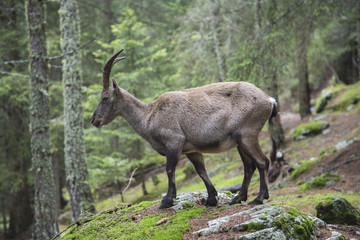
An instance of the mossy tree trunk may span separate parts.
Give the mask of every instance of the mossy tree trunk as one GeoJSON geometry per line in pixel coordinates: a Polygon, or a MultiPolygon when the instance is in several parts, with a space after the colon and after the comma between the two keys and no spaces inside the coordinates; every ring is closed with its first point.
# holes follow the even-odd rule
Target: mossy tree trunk
{"type": "Polygon", "coordinates": [[[60,17],[61,39],[61,48],[64,56],[63,61],[64,107],[64,130],[66,182],[70,197],[70,205],[73,221],[79,218],[82,212],[87,209],[87,204],[94,202],[92,196],[88,182],[88,173],[85,158],[85,148],[83,136],[83,120],[81,96],[81,90],[82,80],[80,68],[81,66],[81,55],[79,51],[80,39],[80,28],[77,2],[74,0],[61,0],[59,12],[60,17]]]}
{"type": "Polygon", "coordinates": [[[56,197],[55,190],[53,169],[50,154],[49,121],[49,111],[48,78],[46,42],[44,1],[40,0],[27,0],[26,9],[27,13],[28,27],[30,39],[30,66],[31,88],[30,126],[31,138],[31,147],[34,176],[34,185],[35,189],[34,204],[34,210],[35,216],[33,230],[33,239],[50,239],[58,232],[57,219],[56,197]]]}

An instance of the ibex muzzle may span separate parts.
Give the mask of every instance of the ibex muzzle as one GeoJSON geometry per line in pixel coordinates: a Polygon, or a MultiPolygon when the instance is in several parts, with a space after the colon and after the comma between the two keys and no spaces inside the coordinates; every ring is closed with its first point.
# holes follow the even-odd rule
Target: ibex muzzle
{"type": "MultiPolygon", "coordinates": [[[[244,179],[239,194],[229,204],[239,203],[247,200],[247,193],[251,178],[257,167],[260,177],[260,190],[258,196],[249,204],[262,204],[264,199],[269,199],[268,186],[268,171],[270,162],[261,150],[258,139],[258,135],[265,123],[269,120],[270,130],[272,126],[271,118],[277,115],[276,101],[252,84],[244,82],[226,82],[210,84],[200,87],[165,93],[153,102],[148,104],[141,101],[123,89],[113,79],[111,88],[108,84],[112,65],[125,57],[116,58],[124,50],[121,50],[106,62],[103,73],[103,88],[100,101],[91,121],[94,126],[99,128],[109,123],[118,116],[122,116],[138,134],[148,141],[157,152],[166,157],[166,170],[168,177],[168,191],[161,203],[160,208],[166,208],[172,206],[176,197],[175,174],[176,166],[182,155],[186,155],[189,160],[193,163],[197,172],[202,179],[207,189],[208,195],[206,205],[213,206],[217,205],[217,193],[206,171],[203,159],[203,153],[213,153],[224,152],[236,146],[244,165],[244,179]]],[[[273,140],[273,152],[277,148],[273,140]]]]}

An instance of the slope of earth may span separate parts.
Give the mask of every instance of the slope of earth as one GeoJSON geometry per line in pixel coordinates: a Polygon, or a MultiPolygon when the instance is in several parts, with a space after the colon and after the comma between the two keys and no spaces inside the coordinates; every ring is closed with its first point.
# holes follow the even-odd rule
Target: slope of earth
{"type": "MultiPolygon", "coordinates": [[[[311,116],[305,119],[301,120],[298,114],[290,112],[281,112],[281,120],[285,131],[286,145],[280,149],[284,156],[286,164],[282,166],[281,174],[275,182],[270,185],[270,199],[265,204],[283,208],[287,211],[293,209],[300,211],[304,216],[316,214],[315,206],[322,198],[335,195],[345,198],[356,208],[360,209],[360,113],[359,108],[354,107],[342,112],[328,112],[311,116]],[[326,121],[330,126],[317,135],[299,140],[294,140],[292,136],[293,129],[300,124],[314,121],[326,121]]],[[[128,236],[157,239],[169,238],[176,239],[218,239],[239,238],[245,234],[250,234],[247,230],[237,231],[225,231],[208,235],[192,234],[195,232],[208,227],[210,220],[248,210],[253,207],[246,204],[231,206],[222,206],[207,208],[202,205],[200,201],[176,213],[172,209],[158,210],[159,200],[167,187],[167,178],[165,172],[156,174],[160,184],[154,184],[150,178],[145,182],[149,195],[142,196],[141,186],[132,187],[125,195],[125,200],[132,203],[141,202],[138,206],[121,210],[120,196],[116,196],[96,204],[98,211],[115,207],[116,211],[105,212],[84,220],[77,226],[73,226],[68,230],[66,239],[83,239],[79,235],[86,239],[97,238],[104,239],[113,236],[128,236]],[[97,235],[97,233],[106,232],[114,235],[97,235]],[[96,235],[81,235],[87,232],[91,232],[96,235]],[[163,224],[156,225],[160,220],[164,220],[163,224]],[[144,202],[144,200],[157,200],[154,202],[144,202]]],[[[237,184],[242,182],[243,167],[236,150],[217,155],[206,155],[205,160],[210,177],[216,188],[237,184]]],[[[183,162],[177,167],[176,180],[179,193],[205,190],[205,186],[196,174],[187,174],[188,165],[183,162]]],[[[325,228],[320,228],[316,235],[316,239],[326,239],[332,236],[332,231],[336,231],[351,239],[360,239],[360,230],[358,226],[329,225],[325,228]]],[[[256,172],[249,187],[249,200],[253,199],[259,191],[259,177],[256,172]]],[[[269,137],[265,128],[260,137],[261,146],[268,157],[270,150],[269,137]]],[[[233,229],[231,224],[240,224],[248,220],[250,216],[241,216],[222,226],[222,229],[233,229]]],[[[256,223],[250,231],[255,232],[259,231],[260,227],[256,223]]]]}

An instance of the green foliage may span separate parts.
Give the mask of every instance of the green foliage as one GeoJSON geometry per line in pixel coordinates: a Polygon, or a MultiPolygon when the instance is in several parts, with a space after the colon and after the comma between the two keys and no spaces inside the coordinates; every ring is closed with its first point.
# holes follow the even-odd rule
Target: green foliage
{"type": "Polygon", "coordinates": [[[25,79],[8,76],[0,77],[0,122],[1,126],[0,135],[0,144],[1,148],[0,159],[0,197],[5,197],[9,193],[14,193],[27,186],[32,185],[32,176],[29,170],[31,163],[30,136],[28,127],[29,123],[29,92],[27,80],[25,79]]]}

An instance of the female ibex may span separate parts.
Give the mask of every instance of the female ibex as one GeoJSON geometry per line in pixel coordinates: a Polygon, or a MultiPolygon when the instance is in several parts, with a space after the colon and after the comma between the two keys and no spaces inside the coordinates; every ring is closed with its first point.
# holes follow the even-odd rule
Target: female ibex
{"type": "Polygon", "coordinates": [[[206,205],[213,206],[217,205],[217,192],[207,174],[203,159],[203,153],[217,153],[227,151],[236,146],[244,165],[244,179],[238,195],[230,201],[230,205],[247,200],[247,193],[251,178],[257,167],[260,175],[260,190],[258,196],[249,204],[262,204],[264,199],[269,199],[268,186],[268,175],[269,161],[260,148],[258,140],[259,133],[268,119],[271,128],[271,120],[277,113],[275,100],[253,85],[245,82],[224,82],[211,84],[200,87],[165,93],[151,103],[144,103],[120,87],[113,78],[111,88],[108,84],[112,65],[125,57],[116,58],[124,50],[121,50],[109,59],[106,63],[103,70],[103,88],[100,102],[92,117],[91,122],[95,127],[99,128],[109,123],[119,116],[123,117],[137,133],[147,140],[158,153],[166,157],[166,172],[168,176],[168,191],[161,203],[160,208],[167,208],[173,205],[173,201],[176,197],[175,176],[175,169],[181,155],[185,154],[194,165],[197,172],[204,182],[208,193],[206,205]]]}

